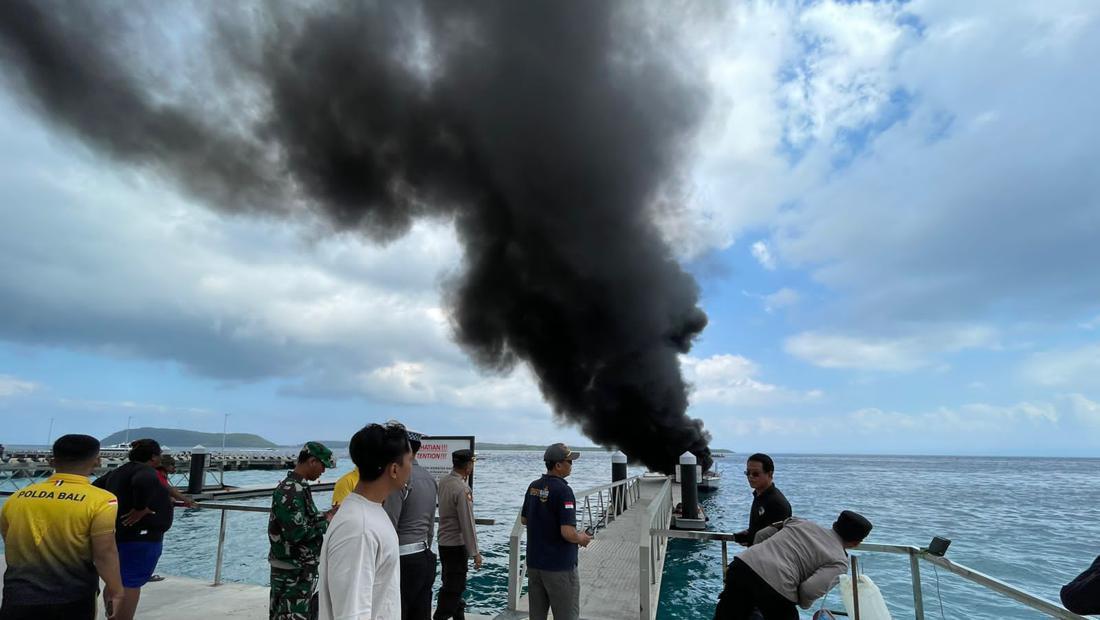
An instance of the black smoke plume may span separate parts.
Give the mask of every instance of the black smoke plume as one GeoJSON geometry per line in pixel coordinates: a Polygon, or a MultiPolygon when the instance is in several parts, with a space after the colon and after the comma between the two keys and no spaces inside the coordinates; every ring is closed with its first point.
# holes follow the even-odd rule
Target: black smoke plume
{"type": "Polygon", "coordinates": [[[309,8],[262,4],[199,11],[198,21],[150,17],[151,5],[6,0],[0,4],[0,52],[9,82],[45,119],[119,161],[157,172],[217,209],[285,214],[312,208],[341,229],[357,230],[379,241],[402,235],[420,216],[452,218],[464,248],[464,267],[446,290],[456,340],[482,369],[506,373],[522,360],[529,364],[556,414],[579,425],[587,436],[655,469],[669,471],[679,454],[689,449],[709,464],[708,437],[700,421],[686,417],[687,389],[677,360],[706,325],[695,282],[678,264],[653,223],[652,206],[674,182],[706,99],[697,82],[680,64],[670,41],[638,2],[477,1],[323,2],[309,8]]]}

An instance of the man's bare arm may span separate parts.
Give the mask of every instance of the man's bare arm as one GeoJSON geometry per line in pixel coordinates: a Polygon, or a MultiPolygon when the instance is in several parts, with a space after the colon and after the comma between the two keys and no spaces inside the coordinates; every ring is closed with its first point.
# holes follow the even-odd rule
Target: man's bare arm
{"type": "Polygon", "coordinates": [[[575,526],[567,525],[561,525],[560,530],[561,536],[568,542],[577,544],[585,548],[592,539],[590,535],[584,532],[578,532],[575,526]]]}
{"type": "Polygon", "coordinates": [[[121,591],[123,586],[121,581],[119,557],[117,551],[115,536],[114,532],[91,536],[93,555],[93,560],[99,575],[109,589],[121,591]]]}

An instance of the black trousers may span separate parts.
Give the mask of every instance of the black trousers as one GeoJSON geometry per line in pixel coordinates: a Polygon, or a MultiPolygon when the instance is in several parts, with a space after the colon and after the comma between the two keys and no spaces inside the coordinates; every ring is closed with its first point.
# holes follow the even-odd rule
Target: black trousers
{"type": "Polygon", "coordinates": [[[431,593],[436,575],[436,557],[429,549],[425,551],[400,557],[401,594],[402,620],[431,620],[431,593]]]}
{"type": "Polygon", "coordinates": [[[16,605],[14,600],[10,597],[4,599],[0,612],[0,620],[94,620],[96,616],[97,598],[94,594],[89,597],[73,602],[55,604],[35,605],[16,605]]]}
{"type": "Polygon", "coordinates": [[[465,603],[462,597],[465,591],[468,572],[468,559],[465,546],[439,546],[439,554],[442,570],[442,584],[438,597],[437,608],[432,620],[463,620],[465,603]]]}
{"type": "Polygon", "coordinates": [[[718,620],[749,620],[757,608],[765,620],[798,620],[799,616],[796,605],[777,592],[739,558],[735,558],[729,568],[724,589],[720,595],[714,618],[718,620]]]}

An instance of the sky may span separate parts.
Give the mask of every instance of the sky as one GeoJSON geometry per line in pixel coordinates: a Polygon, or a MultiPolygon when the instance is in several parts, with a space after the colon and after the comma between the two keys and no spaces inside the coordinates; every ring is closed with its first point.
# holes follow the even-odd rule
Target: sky
{"type": "MultiPolygon", "coordinates": [[[[684,203],[654,213],[671,248],[698,281],[710,323],[680,367],[692,386],[690,414],[703,420],[715,447],[747,452],[1098,456],[1100,442],[1100,139],[1095,102],[1100,100],[1100,5],[1090,0],[988,3],[918,0],[911,2],[743,2],[691,33],[689,54],[705,74],[712,101],[685,166],[689,187],[684,203]]],[[[576,429],[555,419],[524,366],[504,376],[482,373],[452,341],[441,284],[460,267],[461,249],[449,220],[420,220],[405,237],[381,245],[350,233],[331,234],[320,222],[231,215],[213,210],[147,170],[114,162],[44,123],[9,82],[0,84],[0,444],[39,444],[66,432],[106,435],[130,425],[256,433],[282,444],[348,437],[366,422],[396,419],[429,434],[473,434],[481,441],[590,444],[576,429]]]]}

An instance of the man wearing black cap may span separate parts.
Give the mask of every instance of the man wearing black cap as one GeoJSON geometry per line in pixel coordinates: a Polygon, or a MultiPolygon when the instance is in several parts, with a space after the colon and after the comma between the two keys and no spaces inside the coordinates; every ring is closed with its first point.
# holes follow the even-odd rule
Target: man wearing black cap
{"type": "Polygon", "coordinates": [[[521,515],[522,521],[527,527],[527,553],[530,620],[546,620],[548,610],[552,609],[555,620],[578,620],[580,585],[577,570],[578,546],[587,546],[592,538],[588,533],[576,530],[575,496],[564,479],[571,473],[573,461],[580,456],[561,442],[548,447],[543,454],[547,473],[528,486],[521,515]]]}
{"type": "Polygon", "coordinates": [[[400,569],[401,620],[429,620],[431,615],[431,591],[436,575],[436,555],[431,551],[437,498],[437,483],[434,477],[415,460],[421,445],[422,434],[408,429],[407,434],[413,457],[411,473],[405,488],[390,494],[383,506],[393,523],[399,537],[400,569]]]}
{"type": "Polygon", "coordinates": [[[468,559],[473,557],[475,569],[480,569],[483,560],[479,550],[472,507],[473,497],[467,482],[474,469],[475,459],[473,452],[467,448],[452,452],[452,471],[438,482],[439,523],[438,546],[442,570],[442,583],[433,620],[463,620],[465,604],[462,597],[465,590],[468,571],[468,559]]]}
{"type": "Polygon", "coordinates": [[[720,595],[714,618],[718,620],[747,620],[755,609],[759,609],[765,620],[798,620],[796,604],[806,610],[818,599],[825,595],[848,568],[848,550],[859,545],[872,529],[872,524],[865,517],[850,511],[843,511],[829,530],[809,521],[794,517],[762,530],[757,534],[754,546],[737,556],[729,567],[724,590],[720,595]]]}

